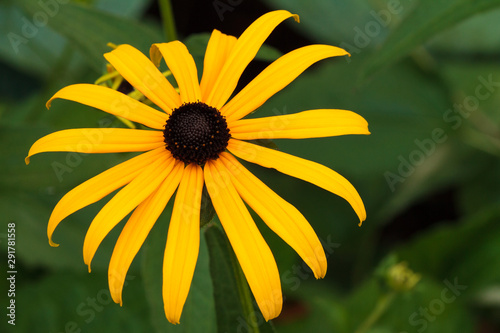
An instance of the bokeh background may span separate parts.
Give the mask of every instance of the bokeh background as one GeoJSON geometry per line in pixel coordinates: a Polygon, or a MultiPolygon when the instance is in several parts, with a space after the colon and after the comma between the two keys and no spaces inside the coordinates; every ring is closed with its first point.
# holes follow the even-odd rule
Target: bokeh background
{"type": "MultiPolygon", "coordinates": [[[[256,111],[256,116],[293,113],[314,108],[337,108],[355,111],[367,119],[372,135],[300,140],[275,140],[278,149],[327,165],[347,178],[357,188],[366,205],[368,217],[361,228],[351,207],[342,199],[306,183],[258,166],[247,166],[304,214],[324,242],[329,264],[326,278],[317,282],[290,247],[269,231],[256,215],[255,220],[272,249],[279,266],[285,298],[283,312],[271,325],[262,325],[259,331],[296,332],[500,332],[500,8],[499,0],[370,0],[348,1],[324,0],[185,0],[172,3],[179,38],[187,44],[201,71],[208,34],[214,28],[238,37],[254,19],[273,9],[286,9],[300,15],[301,24],[289,20],[280,25],[266,42],[267,47],[242,75],[240,88],[280,54],[308,44],[321,43],[345,47],[353,56],[326,60],[312,67],[256,111]],[[386,281],[392,266],[401,261],[421,278],[411,290],[397,291],[386,281]]],[[[107,287],[107,265],[122,223],[105,239],[94,260],[91,275],[82,261],[82,247],[86,229],[107,198],[68,217],[54,233],[58,248],[49,247],[45,229],[52,208],[67,191],[94,175],[132,156],[128,154],[87,155],[52,152],[33,157],[28,167],[23,161],[33,141],[53,131],[78,127],[124,127],[122,123],[105,113],[67,101],[56,101],[48,112],[43,104],[59,89],[70,84],[95,81],[105,70],[104,52],[108,52],[107,42],[132,44],[147,53],[150,43],[165,41],[158,3],[152,0],[1,0],[0,5],[0,221],[1,280],[2,332],[225,332],[217,328],[206,244],[203,240],[198,266],[180,326],[169,325],[164,318],[158,286],[169,211],[165,212],[131,267],[124,292],[123,308],[111,301],[107,287]],[[15,223],[16,245],[16,327],[7,324],[7,223],[15,223]]],[[[242,320],[237,321],[230,332],[251,332],[242,320]]]]}

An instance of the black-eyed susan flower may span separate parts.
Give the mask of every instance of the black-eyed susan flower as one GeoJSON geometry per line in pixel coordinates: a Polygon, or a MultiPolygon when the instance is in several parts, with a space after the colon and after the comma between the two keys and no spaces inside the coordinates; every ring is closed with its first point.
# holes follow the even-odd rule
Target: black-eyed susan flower
{"type": "Polygon", "coordinates": [[[47,135],[34,143],[26,159],[39,152],[66,151],[93,153],[144,152],[90,179],[67,193],[54,208],[48,224],[48,237],[51,245],[57,246],[52,240],[53,231],[61,221],[78,210],[101,199],[115,190],[120,189],[93,219],[84,241],[84,262],[90,267],[93,256],[104,238],[125,216],[132,212],[116,243],[109,266],[109,286],[113,301],[122,304],[122,290],[127,270],[163,209],[176,191],[163,261],[163,297],[166,316],[171,323],[178,323],[190,286],[199,252],[200,230],[200,205],[204,183],[217,213],[264,318],[268,320],[279,315],[282,305],[280,278],[275,260],[246,207],[244,201],[264,220],[266,224],[297,252],[319,279],[325,275],[327,266],[324,250],[313,229],[298,210],[279,196],[244,167],[236,157],[312,183],[344,198],[350,203],[362,222],[366,216],[364,205],[356,190],[346,179],[325,166],[278,151],[259,146],[247,141],[260,138],[291,139],[322,137],[351,134],[369,134],[366,120],[351,111],[329,109],[311,110],[292,114],[254,119],[242,119],[291,82],[308,67],[319,60],[348,54],[343,49],[326,45],[311,45],[291,51],[272,63],[245,87],[231,98],[242,73],[273,29],[281,22],[292,16],[297,22],[299,16],[280,10],[265,14],[248,27],[238,39],[214,30],[210,38],[205,55],[203,75],[199,83],[195,62],[185,46],[179,41],[151,45],[150,59],[131,46],[121,45],[103,57],[137,90],[157,106],[158,110],[115,90],[97,85],[77,84],[60,89],[47,103],[59,98],[78,102],[143,125],[151,129],[87,128],[63,130],[47,135]],[[175,79],[179,93],[158,69],[162,57],[175,79]]]}

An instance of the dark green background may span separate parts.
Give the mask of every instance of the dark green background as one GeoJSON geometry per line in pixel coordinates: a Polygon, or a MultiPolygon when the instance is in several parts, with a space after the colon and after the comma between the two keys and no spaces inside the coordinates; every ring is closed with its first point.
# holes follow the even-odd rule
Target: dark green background
{"type": "MultiPolygon", "coordinates": [[[[369,332],[500,332],[500,167],[500,13],[498,0],[391,0],[336,1],[332,0],[222,0],[218,1],[173,1],[173,7],[180,40],[187,43],[201,71],[207,35],[214,28],[238,36],[253,20],[271,9],[286,9],[300,15],[300,25],[288,19],[268,38],[268,47],[241,77],[240,88],[280,54],[304,45],[322,43],[345,47],[353,57],[323,60],[263,105],[252,117],[296,112],[318,108],[352,109],[367,119],[372,135],[300,140],[275,140],[280,150],[327,165],[347,178],[357,188],[366,205],[368,218],[360,229],[356,215],[344,200],[306,183],[258,166],[248,167],[304,214],[325,244],[329,267],[325,279],[317,282],[295,253],[255,216],[255,220],[272,249],[279,266],[285,298],[283,313],[273,322],[277,332],[354,332],[386,291],[379,275],[387,261],[404,261],[423,278],[413,290],[397,295],[369,332]],[[449,289],[454,283],[464,287],[458,290],[449,289]]],[[[86,228],[109,197],[68,217],[57,229],[53,238],[61,247],[51,248],[47,243],[46,226],[51,210],[64,193],[89,178],[133,155],[129,154],[84,155],[63,153],[48,153],[35,156],[28,167],[23,161],[33,141],[56,130],[79,127],[124,126],[116,118],[72,102],[59,101],[48,111],[43,105],[57,90],[67,85],[94,81],[104,71],[107,42],[132,44],[147,53],[150,43],[165,41],[155,0],[115,0],[75,1],[50,7],[51,0],[5,0],[0,3],[0,212],[2,224],[0,232],[2,316],[1,332],[226,332],[217,326],[207,247],[204,239],[195,277],[180,325],[172,326],[164,319],[158,284],[169,213],[165,211],[129,271],[122,309],[111,301],[107,287],[107,265],[119,230],[113,230],[97,252],[90,275],[82,261],[82,249],[86,228]],[[16,327],[6,324],[7,288],[7,225],[10,221],[16,223],[16,327]],[[71,170],[57,177],[53,163],[69,166],[71,170]]],[[[234,326],[233,332],[247,332],[243,324],[234,326]]]]}

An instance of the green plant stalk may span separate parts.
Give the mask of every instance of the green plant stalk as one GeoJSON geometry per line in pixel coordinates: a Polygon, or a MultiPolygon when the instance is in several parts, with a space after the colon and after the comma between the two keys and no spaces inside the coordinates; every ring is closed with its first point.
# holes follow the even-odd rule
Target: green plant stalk
{"type": "Polygon", "coordinates": [[[370,314],[365,320],[358,328],[354,333],[364,333],[368,331],[385,312],[390,304],[391,304],[394,298],[396,293],[395,291],[391,291],[382,295],[378,300],[373,310],[370,314]]]}
{"type": "Polygon", "coordinates": [[[234,271],[235,277],[243,311],[249,327],[250,333],[259,333],[260,331],[258,326],[257,319],[254,309],[251,294],[247,282],[243,273],[236,257],[234,253],[229,249],[230,253],[231,260],[234,271]]]}
{"type": "Polygon", "coordinates": [[[172,41],[177,40],[177,34],[175,26],[175,21],[170,0],[159,0],[160,14],[161,14],[162,22],[166,39],[168,42],[172,41]]]}

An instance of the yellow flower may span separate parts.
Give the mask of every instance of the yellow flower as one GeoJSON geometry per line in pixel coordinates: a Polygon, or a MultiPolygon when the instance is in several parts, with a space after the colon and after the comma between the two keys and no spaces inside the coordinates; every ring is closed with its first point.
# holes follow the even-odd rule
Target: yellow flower
{"type": "Polygon", "coordinates": [[[313,229],[298,210],[280,197],[245,168],[235,157],[270,168],[314,184],[347,199],[362,222],[366,217],[364,205],[356,190],[346,179],[325,166],[281,152],[244,141],[263,138],[307,138],[354,134],[369,134],[366,120],[351,111],[331,109],[311,110],[293,114],[254,119],[242,119],[291,82],[309,66],[322,59],[349,54],[341,48],[325,45],[311,45],[289,52],[271,64],[230,100],[242,73],[273,29],[284,20],[292,16],[297,22],[299,17],[281,9],[262,15],[238,39],[214,30],[210,38],[205,55],[203,75],[199,84],[196,66],[186,47],[179,41],[152,45],[149,59],[130,45],[121,45],[103,56],[128,82],[163,111],[157,110],[110,88],[87,84],[76,84],[61,89],[47,102],[47,107],[57,98],[78,102],[147,126],[153,130],[115,128],[111,129],[72,129],[55,132],[40,139],[33,144],[26,159],[39,152],[64,151],[92,153],[145,152],[90,179],[67,193],[56,205],[48,223],[48,236],[51,246],[58,246],[52,240],[52,234],[59,223],[71,214],[116,190],[122,188],[101,210],[91,223],[84,241],[84,261],[88,266],[105,236],[128,214],[133,211],[117,241],[109,265],[109,286],[113,300],[121,304],[125,276],[131,263],[160,214],[173,194],[177,190],[168,232],[163,265],[163,295],[166,318],[173,323],[178,323],[191,283],[199,251],[201,194],[205,183],[217,214],[227,235],[264,318],[268,320],[278,316],[283,305],[279,273],[273,256],[246,208],[244,201],[264,220],[266,224],[296,251],[312,270],[316,278],[325,277],[327,262],[323,248],[313,229]],[[157,68],[163,57],[179,87],[179,94],[157,68]]]}

